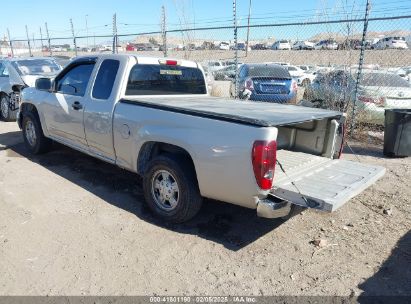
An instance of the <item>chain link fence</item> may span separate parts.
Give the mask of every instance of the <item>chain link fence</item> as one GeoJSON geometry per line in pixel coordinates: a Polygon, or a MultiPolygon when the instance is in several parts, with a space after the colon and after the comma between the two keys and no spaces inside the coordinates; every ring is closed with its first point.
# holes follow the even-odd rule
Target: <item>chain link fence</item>
{"type": "Polygon", "coordinates": [[[1,56],[55,56],[63,66],[74,56],[107,53],[125,53],[145,56],[168,57],[193,60],[201,64],[205,70],[211,95],[231,98],[288,103],[339,110],[347,113],[349,122],[359,131],[364,130],[364,126],[376,130],[382,130],[385,108],[411,108],[411,16],[406,16],[375,18],[370,17],[364,37],[364,19],[350,19],[274,24],[265,24],[246,26],[237,26],[237,45],[234,39],[234,26],[228,26],[169,30],[145,33],[94,35],[78,37],[54,37],[39,39],[2,41],[1,56]],[[273,64],[281,65],[287,71],[287,75],[272,69],[273,64]],[[361,59],[361,48],[365,55],[361,59]],[[362,66],[359,74],[360,61],[362,66]]]}

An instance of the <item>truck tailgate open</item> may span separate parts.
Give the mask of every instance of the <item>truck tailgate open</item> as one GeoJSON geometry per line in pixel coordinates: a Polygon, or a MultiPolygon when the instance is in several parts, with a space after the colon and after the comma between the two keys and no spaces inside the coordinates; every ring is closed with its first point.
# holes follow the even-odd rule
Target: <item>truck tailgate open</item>
{"type": "Polygon", "coordinates": [[[385,168],[377,166],[344,160],[334,160],[309,154],[284,150],[279,150],[277,153],[277,159],[279,163],[276,167],[273,187],[270,192],[274,196],[292,203],[303,206],[331,212],[340,207],[350,199],[361,192],[374,183],[385,174],[385,168]],[[286,173],[281,170],[281,165],[286,173]]]}

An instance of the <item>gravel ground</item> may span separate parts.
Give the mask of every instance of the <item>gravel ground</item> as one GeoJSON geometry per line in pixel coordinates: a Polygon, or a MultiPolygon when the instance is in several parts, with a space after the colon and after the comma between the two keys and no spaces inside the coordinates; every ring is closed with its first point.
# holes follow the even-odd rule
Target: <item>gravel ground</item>
{"type": "Polygon", "coordinates": [[[28,155],[22,143],[21,135],[15,123],[0,123],[0,295],[145,295],[150,294],[173,295],[411,295],[411,207],[410,202],[411,158],[385,159],[379,147],[352,144],[352,148],[359,156],[344,153],[344,159],[385,166],[388,172],[381,180],[333,214],[325,214],[308,210],[287,221],[257,219],[255,211],[213,201],[206,201],[199,215],[191,222],[181,225],[165,225],[153,218],[144,205],[140,179],[132,174],[64,147],[56,145],[49,154],[33,157],[28,155]],[[321,248],[311,242],[322,238],[321,248]]]}

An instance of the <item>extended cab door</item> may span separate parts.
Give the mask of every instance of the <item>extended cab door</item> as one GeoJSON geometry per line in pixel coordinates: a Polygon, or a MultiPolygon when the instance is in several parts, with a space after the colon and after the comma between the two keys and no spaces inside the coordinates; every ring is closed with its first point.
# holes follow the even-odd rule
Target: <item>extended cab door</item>
{"type": "Polygon", "coordinates": [[[50,93],[51,100],[45,103],[46,109],[44,110],[47,127],[50,135],[67,143],[83,149],[87,149],[87,144],[84,131],[83,118],[84,109],[86,102],[86,95],[95,63],[96,62],[92,60],[73,62],[61,73],[55,78],[53,93],[50,93]]]}
{"type": "Polygon", "coordinates": [[[118,94],[122,79],[121,71],[124,71],[124,68],[127,63],[127,58],[111,57],[106,57],[97,63],[98,69],[87,104],[84,111],[84,128],[89,150],[97,156],[107,161],[114,162],[115,158],[113,139],[113,114],[116,100],[118,99],[118,94]]]}

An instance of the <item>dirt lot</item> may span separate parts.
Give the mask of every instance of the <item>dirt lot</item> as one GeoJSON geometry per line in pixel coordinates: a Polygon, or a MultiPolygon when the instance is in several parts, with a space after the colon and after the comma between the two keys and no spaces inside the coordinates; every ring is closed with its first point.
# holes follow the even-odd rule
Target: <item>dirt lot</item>
{"type": "MultiPolygon", "coordinates": [[[[140,180],[136,176],[62,146],[55,146],[52,152],[41,156],[31,157],[25,150],[16,123],[0,123],[0,295],[140,295],[151,294],[174,295],[390,295],[411,295],[411,208],[410,201],[411,159],[383,159],[380,148],[352,145],[361,162],[383,165],[388,169],[384,178],[332,215],[306,211],[286,222],[256,218],[255,211],[213,201],[206,201],[200,215],[189,223],[182,225],[165,225],[154,219],[144,206],[140,180]],[[317,238],[327,240],[326,246],[319,248],[310,243],[317,238]]],[[[357,158],[347,151],[343,158],[353,160],[357,158]]]]}

